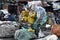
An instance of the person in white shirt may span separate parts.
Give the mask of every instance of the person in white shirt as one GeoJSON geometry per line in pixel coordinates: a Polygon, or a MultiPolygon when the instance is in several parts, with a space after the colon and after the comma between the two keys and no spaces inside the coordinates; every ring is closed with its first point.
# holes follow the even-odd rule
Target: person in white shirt
{"type": "Polygon", "coordinates": [[[3,17],[1,15],[2,20],[7,19],[9,14],[8,9],[8,5],[4,4],[3,3],[3,8],[4,9],[0,10],[0,14],[4,14],[3,17]]]}

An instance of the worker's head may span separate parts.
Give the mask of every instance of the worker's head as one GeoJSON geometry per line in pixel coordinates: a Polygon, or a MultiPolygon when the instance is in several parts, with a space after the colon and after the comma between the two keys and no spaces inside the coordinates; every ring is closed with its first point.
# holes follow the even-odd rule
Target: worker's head
{"type": "Polygon", "coordinates": [[[7,4],[3,4],[3,9],[8,9],[8,5],[7,4]]]}

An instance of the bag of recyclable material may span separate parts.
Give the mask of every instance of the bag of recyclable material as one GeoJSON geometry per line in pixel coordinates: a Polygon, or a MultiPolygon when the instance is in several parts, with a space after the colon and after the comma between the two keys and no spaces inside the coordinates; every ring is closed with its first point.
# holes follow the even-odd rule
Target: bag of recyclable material
{"type": "Polygon", "coordinates": [[[58,24],[56,24],[52,26],[51,31],[51,32],[59,37],[60,37],[60,25],[58,24]]]}
{"type": "Polygon", "coordinates": [[[53,34],[54,35],[49,35],[43,38],[35,39],[36,40],[58,40],[58,37],[57,36],[53,34]]]}
{"type": "Polygon", "coordinates": [[[56,24],[54,13],[50,12],[48,12],[47,16],[48,14],[48,18],[47,23],[51,25],[56,24]]]}
{"type": "Polygon", "coordinates": [[[38,34],[39,34],[38,37],[38,38],[43,37],[45,36],[43,32],[40,30],[38,34]]]}
{"type": "Polygon", "coordinates": [[[37,18],[33,25],[33,27],[35,27],[36,28],[39,23],[41,28],[43,24],[47,21],[47,17],[46,12],[44,8],[40,6],[36,6],[31,9],[34,9],[37,13],[37,18]]]}
{"type": "Polygon", "coordinates": [[[37,36],[32,32],[27,31],[27,29],[23,28],[19,30],[18,29],[15,33],[15,36],[14,36],[16,40],[28,40],[37,36]]]}
{"type": "Polygon", "coordinates": [[[38,14],[34,11],[30,11],[29,14],[28,19],[28,23],[33,24],[35,22],[37,15],[35,14],[38,14]]]}
{"type": "Polygon", "coordinates": [[[57,36],[53,34],[54,35],[49,35],[46,37],[44,38],[47,40],[57,40],[59,38],[57,36]]]}
{"type": "Polygon", "coordinates": [[[6,21],[0,21],[0,37],[8,37],[13,36],[16,30],[19,29],[18,24],[16,22],[6,21]]]}
{"type": "Polygon", "coordinates": [[[37,4],[42,5],[41,1],[34,1],[36,0],[28,2],[28,5],[29,7],[33,5],[39,5],[37,4]]]}

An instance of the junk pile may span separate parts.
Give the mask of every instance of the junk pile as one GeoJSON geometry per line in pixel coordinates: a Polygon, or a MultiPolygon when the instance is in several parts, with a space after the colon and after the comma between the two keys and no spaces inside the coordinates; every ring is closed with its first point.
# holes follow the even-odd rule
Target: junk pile
{"type": "Polygon", "coordinates": [[[19,20],[21,25],[21,29],[16,31],[15,34],[15,36],[14,36],[16,40],[30,40],[32,38],[38,38],[38,36],[38,34],[41,35],[43,36],[39,36],[40,37],[44,36],[44,33],[43,35],[41,30],[40,32],[41,32],[40,34],[39,31],[43,26],[46,22],[47,21],[47,17],[45,9],[43,7],[39,6],[35,5],[37,6],[32,5],[31,8],[26,8],[25,11],[24,9],[20,15],[20,20],[19,20]],[[28,30],[28,31],[27,32],[27,30],[28,30]]]}

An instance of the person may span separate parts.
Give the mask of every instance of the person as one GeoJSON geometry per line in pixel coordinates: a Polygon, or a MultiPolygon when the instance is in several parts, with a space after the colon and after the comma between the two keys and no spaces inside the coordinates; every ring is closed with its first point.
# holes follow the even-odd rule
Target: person
{"type": "Polygon", "coordinates": [[[15,5],[8,5],[8,11],[10,14],[8,17],[8,21],[16,21],[17,11],[17,6],[15,5]]]}
{"type": "Polygon", "coordinates": [[[15,10],[16,10],[14,6],[14,5],[10,7],[9,8],[7,4],[3,4],[3,8],[4,9],[0,10],[1,18],[0,16],[1,19],[0,20],[3,21],[16,21],[16,19],[15,16],[16,18],[15,12],[16,14],[15,10]]]}
{"type": "Polygon", "coordinates": [[[0,19],[1,21],[5,21],[8,17],[9,14],[8,9],[8,5],[7,4],[3,4],[3,8],[4,9],[0,10],[0,16],[1,14],[0,18],[2,19],[0,19]]]}

